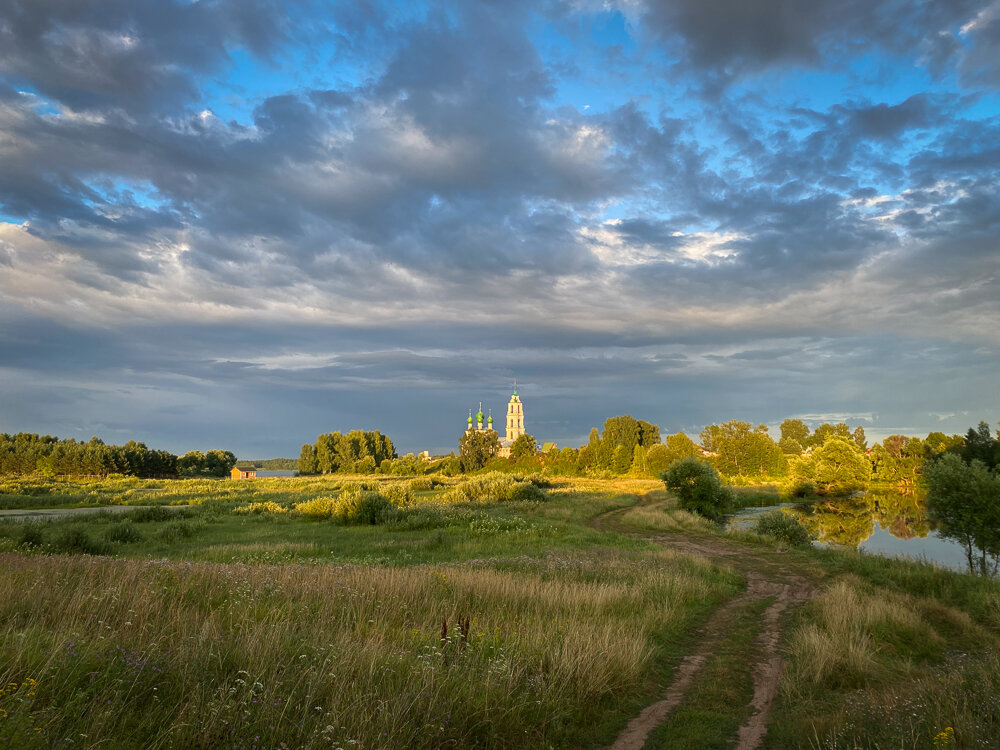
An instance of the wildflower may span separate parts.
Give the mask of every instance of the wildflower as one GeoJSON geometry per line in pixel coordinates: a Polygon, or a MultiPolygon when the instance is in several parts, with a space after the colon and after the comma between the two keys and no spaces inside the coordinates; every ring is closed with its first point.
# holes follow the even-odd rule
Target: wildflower
{"type": "Polygon", "coordinates": [[[955,735],[953,727],[947,726],[933,738],[933,740],[935,747],[950,747],[955,745],[955,735]]]}

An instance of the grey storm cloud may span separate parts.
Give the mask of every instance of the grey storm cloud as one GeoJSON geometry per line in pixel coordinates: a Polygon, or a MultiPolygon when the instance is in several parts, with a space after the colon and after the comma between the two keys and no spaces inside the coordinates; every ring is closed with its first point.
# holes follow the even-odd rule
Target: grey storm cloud
{"type": "MultiPolygon", "coordinates": [[[[682,82],[678,102],[633,96],[587,112],[561,99],[565,81],[581,74],[585,60],[544,49],[528,28],[539,15],[586,51],[595,44],[572,4],[444,4],[400,17],[378,3],[339,3],[322,22],[295,24],[292,11],[318,16],[323,7],[277,3],[0,2],[0,386],[4,387],[3,424],[56,431],[158,434],[179,450],[194,431],[223,443],[238,425],[277,421],[273,438],[248,438],[241,451],[292,452],[322,429],[380,426],[410,448],[451,448],[465,408],[484,397],[499,407],[514,376],[553,439],[572,442],[611,414],[634,410],[675,431],[738,415],[758,422],[798,413],[879,412],[884,420],[919,421],[904,403],[930,400],[933,388],[890,360],[950,381],[938,412],[962,412],[962,392],[986,404],[994,393],[982,375],[997,363],[1000,124],[975,108],[996,84],[996,17],[986,2],[649,2],[641,7],[633,32],[672,62],[642,60],[642,73],[682,82]],[[831,68],[868,47],[899,56],[939,77],[954,71],[967,91],[922,92],[885,102],[859,84],[849,98],[817,106],[772,101],[752,81],[784,66],[831,68]],[[266,67],[308,67],[300,85],[248,94],[239,116],[216,114],[207,92],[239,52],[266,67]],[[359,59],[359,74],[322,80],[322,71],[359,59]],[[242,398],[262,405],[256,415],[227,416],[242,398]],[[574,402],[602,404],[595,414],[574,402]]],[[[598,48],[611,76],[623,74],[636,51],[598,48]]]]}
{"type": "Polygon", "coordinates": [[[922,49],[929,68],[939,71],[956,61],[967,76],[996,85],[996,46],[998,38],[994,16],[985,16],[984,21],[963,35],[959,28],[992,6],[989,0],[851,0],[829,3],[801,0],[645,0],[643,20],[650,32],[668,40],[679,40],[694,66],[731,78],[788,63],[817,67],[830,57],[876,48],[898,53],[922,49]],[[967,52],[957,36],[970,37],[971,51],[967,52]]]}

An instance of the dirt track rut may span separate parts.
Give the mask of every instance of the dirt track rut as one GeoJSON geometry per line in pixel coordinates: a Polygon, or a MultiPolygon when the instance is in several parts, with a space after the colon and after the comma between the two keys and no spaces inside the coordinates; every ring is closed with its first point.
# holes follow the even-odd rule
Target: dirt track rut
{"type": "Polygon", "coordinates": [[[782,613],[807,601],[814,595],[815,589],[808,581],[775,560],[776,555],[766,555],[719,540],[702,538],[695,539],[679,534],[634,532],[623,527],[619,518],[631,509],[625,508],[604,514],[594,519],[593,525],[599,529],[643,537],[669,548],[710,559],[718,564],[734,568],[746,577],[747,590],[717,608],[699,630],[696,649],[682,661],[664,695],[631,720],[612,746],[610,750],[642,750],[653,730],[668,719],[671,712],[684,698],[700,670],[727,635],[733,615],[748,601],[774,599],[760,617],[760,627],[755,642],[755,650],[760,656],[753,670],[753,695],[750,705],[752,713],[734,737],[736,750],[757,750],[766,736],[768,716],[775,697],[784,663],[779,649],[782,630],[782,613]]]}

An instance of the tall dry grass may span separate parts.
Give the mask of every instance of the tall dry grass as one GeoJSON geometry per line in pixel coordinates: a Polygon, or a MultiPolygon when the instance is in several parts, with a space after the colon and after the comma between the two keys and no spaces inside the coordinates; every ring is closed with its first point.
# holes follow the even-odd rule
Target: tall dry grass
{"type": "Polygon", "coordinates": [[[994,747],[1000,744],[1000,678],[996,650],[1000,642],[997,635],[964,611],[935,600],[871,586],[852,576],[843,576],[809,604],[791,632],[787,645],[787,666],[782,679],[777,744],[793,747],[844,748],[994,747]]]}
{"type": "Polygon", "coordinates": [[[549,560],[543,568],[502,571],[479,565],[410,568],[254,566],[0,555],[0,682],[20,685],[30,678],[37,683],[32,698],[0,696],[0,741],[26,747],[93,746],[121,737],[143,748],[243,747],[534,747],[568,744],[628,697],[650,669],[656,639],[684,632],[696,610],[732,590],[735,582],[708,567],[660,553],[620,553],[595,560],[549,560]],[[460,615],[472,618],[467,631],[455,630],[460,615]]]}

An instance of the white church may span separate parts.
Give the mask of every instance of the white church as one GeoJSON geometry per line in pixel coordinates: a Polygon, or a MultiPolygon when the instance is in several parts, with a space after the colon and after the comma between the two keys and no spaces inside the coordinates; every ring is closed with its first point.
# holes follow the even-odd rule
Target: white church
{"type": "MultiPolygon", "coordinates": [[[[506,428],[506,435],[500,439],[501,448],[498,455],[502,457],[509,457],[512,443],[520,436],[525,434],[523,405],[518,395],[515,381],[512,395],[507,405],[506,428]]],[[[491,409],[488,417],[484,415],[481,402],[479,410],[474,418],[470,409],[467,424],[467,431],[495,431],[491,409]]]]}

